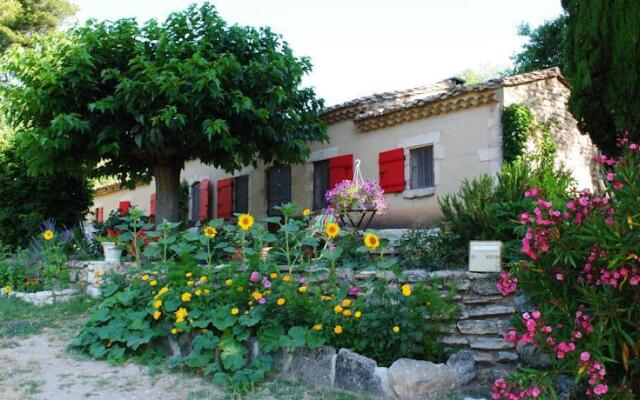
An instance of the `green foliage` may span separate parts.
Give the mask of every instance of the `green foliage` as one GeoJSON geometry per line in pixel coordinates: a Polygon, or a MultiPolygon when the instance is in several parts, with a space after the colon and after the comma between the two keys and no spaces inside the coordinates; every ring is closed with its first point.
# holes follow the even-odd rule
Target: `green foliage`
{"type": "Polygon", "coordinates": [[[535,121],[535,116],[529,107],[523,104],[512,104],[504,109],[502,113],[501,120],[503,135],[503,141],[502,145],[504,162],[508,163],[513,161],[524,154],[525,147],[527,140],[536,128],[535,121]]]}
{"type": "Polygon", "coordinates": [[[488,64],[486,65],[482,65],[476,69],[472,69],[468,68],[456,74],[454,76],[463,80],[465,85],[471,85],[480,83],[485,82],[489,80],[503,77],[505,73],[504,69],[506,68],[488,64]]]}
{"type": "Polygon", "coordinates": [[[514,64],[511,74],[518,74],[557,66],[560,67],[561,71],[566,72],[566,63],[564,53],[564,48],[567,32],[567,19],[566,15],[560,15],[555,19],[546,21],[536,28],[532,28],[529,24],[523,24],[518,27],[518,35],[527,38],[527,41],[520,52],[512,56],[512,60],[514,64]]]}
{"type": "Polygon", "coordinates": [[[624,148],[615,166],[609,165],[607,190],[603,196],[595,196],[587,191],[571,193],[561,201],[550,201],[544,190],[527,203],[525,231],[522,249],[525,260],[514,265],[511,272],[518,280],[518,286],[525,294],[532,308],[540,311],[545,324],[554,328],[547,335],[535,330],[534,341],[542,351],[549,353],[552,367],[543,372],[525,371],[514,378],[519,382],[534,379],[543,373],[553,378],[561,374],[568,374],[576,377],[576,398],[582,398],[586,389],[596,385],[588,383],[589,369],[597,361],[607,369],[602,381],[608,385],[607,399],[636,399],[640,394],[640,332],[638,325],[640,306],[637,300],[640,293],[640,268],[638,254],[640,239],[638,204],[638,193],[640,189],[640,156],[635,145],[624,148]],[[575,343],[576,349],[557,356],[557,350],[545,341],[551,336],[556,342],[575,343]],[[590,353],[589,364],[579,358],[582,352],[590,353]]]}
{"type": "Polygon", "coordinates": [[[2,12],[0,15],[0,53],[4,52],[11,44],[30,45],[34,34],[42,33],[56,29],[59,24],[65,19],[73,15],[77,10],[77,6],[66,0],[0,0],[0,9],[2,12]]]}
{"type": "Polygon", "coordinates": [[[231,171],[262,160],[266,162],[300,163],[309,155],[308,143],[327,140],[326,130],[318,115],[322,105],[311,88],[300,88],[302,77],[312,69],[308,59],[295,57],[285,41],[267,28],[258,29],[225,24],[212,5],[205,3],[170,15],[163,24],[153,20],[141,25],[131,18],[108,22],[91,21],[64,34],[35,38],[36,47],[22,51],[10,50],[0,63],[2,69],[11,74],[20,84],[2,86],[1,93],[8,121],[16,130],[22,156],[27,160],[30,172],[50,173],[64,171],[79,176],[112,176],[131,186],[153,174],[156,178],[158,216],[178,220],[179,171],[186,160],[198,159],[207,164],[231,171]]]}
{"type": "Polygon", "coordinates": [[[61,226],[74,226],[83,220],[92,199],[92,193],[87,181],[69,176],[60,172],[48,177],[33,177],[26,174],[27,165],[18,153],[15,142],[9,141],[5,145],[0,144],[0,209],[0,241],[6,245],[25,247],[30,242],[30,238],[37,233],[37,229],[43,220],[52,218],[61,226]]]}
{"type": "Polygon", "coordinates": [[[566,73],[572,88],[570,103],[571,111],[578,121],[581,131],[589,134],[594,142],[606,154],[616,154],[616,133],[628,130],[634,138],[638,138],[640,126],[640,99],[637,94],[640,90],[640,74],[636,67],[640,62],[640,47],[637,43],[637,39],[640,35],[640,3],[634,0],[621,0],[605,2],[598,0],[564,0],[563,5],[568,15],[566,48],[567,68],[566,73]]]}
{"type": "MultiPolygon", "coordinates": [[[[318,230],[307,212],[301,216],[298,207],[288,204],[279,208],[284,218],[268,218],[262,223],[244,222],[245,215],[239,215],[237,224],[223,224],[223,220],[213,220],[198,230],[178,231],[179,224],[164,221],[152,229],[137,221],[135,212],[121,220],[129,223],[121,225],[121,243],[137,238],[146,245],[136,267],[132,267],[126,276],[114,274],[107,276],[102,287],[104,297],[73,344],[95,357],[122,363],[131,356],[146,360],[169,356],[174,367],[198,372],[211,377],[216,382],[230,385],[233,390],[248,390],[254,382],[262,381],[272,365],[274,353],[304,346],[316,348],[326,344],[338,347],[348,347],[373,357],[386,364],[401,356],[435,359],[443,354],[432,334],[439,324],[455,316],[457,309],[449,297],[442,296],[436,283],[400,286],[395,279],[364,282],[362,287],[353,287],[337,281],[336,263],[343,253],[342,238],[355,236],[343,230],[336,238],[318,230]],[[250,338],[257,338],[261,354],[250,358],[246,343],[250,338]],[[266,230],[266,223],[276,224],[279,228],[275,234],[266,230]],[[131,231],[136,225],[144,233],[139,236],[131,231]]],[[[385,242],[369,231],[377,240],[375,245],[368,244],[355,250],[366,264],[376,268],[399,269],[393,259],[383,259],[385,242]]]]}
{"type": "Polygon", "coordinates": [[[458,268],[464,264],[465,250],[456,246],[460,239],[457,234],[450,230],[439,227],[429,229],[413,229],[409,230],[401,237],[396,246],[401,265],[406,268],[419,268],[431,270],[458,268]]]}

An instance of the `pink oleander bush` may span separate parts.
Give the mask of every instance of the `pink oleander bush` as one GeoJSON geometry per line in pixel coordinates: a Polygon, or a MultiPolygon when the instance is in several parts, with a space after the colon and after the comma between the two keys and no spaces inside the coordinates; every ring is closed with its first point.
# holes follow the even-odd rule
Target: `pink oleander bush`
{"type": "Polygon", "coordinates": [[[519,216],[524,231],[521,243],[522,259],[508,272],[503,273],[496,285],[504,296],[523,291],[534,310],[522,315],[513,331],[506,334],[505,339],[520,345],[532,345],[551,358],[551,367],[540,370],[526,369],[494,384],[492,399],[508,399],[555,398],[554,379],[560,375],[570,375],[576,379],[572,398],[640,399],[640,227],[640,146],[621,136],[619,143],[623,150],[618,160],[602,156],[594,160],[603,166],[606,185],[605,193],[597,195],[587,190],[571,193],[563,204],[546,200],[544,191],[531,187],[524,195],[530,200],[530,208],[519,216]]]}

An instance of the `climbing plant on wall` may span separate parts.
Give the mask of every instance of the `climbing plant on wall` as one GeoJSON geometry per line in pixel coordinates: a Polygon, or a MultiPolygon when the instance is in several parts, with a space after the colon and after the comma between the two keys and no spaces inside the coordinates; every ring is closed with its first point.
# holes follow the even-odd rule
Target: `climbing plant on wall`
{"type": "Polygon", "coordinates": [[[522,104],[512,104],[504,109],[501,119],[503,130],[503,158],[505,163],[511,162],[515,160],[523,154],[526,142],[530,134],[535,128],[535,117],[529,106],[522,104]]]}

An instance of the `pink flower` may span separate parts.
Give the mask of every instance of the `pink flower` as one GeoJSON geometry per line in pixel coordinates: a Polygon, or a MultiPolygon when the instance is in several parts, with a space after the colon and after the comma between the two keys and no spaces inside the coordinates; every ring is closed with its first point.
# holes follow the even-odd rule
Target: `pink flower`
{"type": "Polygon", "coordinates": [[[560,273],[557,273],[555,277],[557,281],[563,281],[564,279],[564,275],[560,273]]]}
{"type": "Polygon", "coordinates": [[[541,392],[539,388],[535,387],[534,387],[529,390],[529,395],[534,398],[540,396],[541,392]]]}
{"type": "Polygon", "coordinates": [[[614,187],[614,189],[619,190],[623,188],[624,186],[624,184],[619,181],[615,181],[613,185],[614,187]]]}
{"type": "Polygon", "coordinates": [[[588,352],[582,352],[580,355],[580,360],[584,362],[585,362],[589,361],[590,357],[590,353],[588,352]]]}
{"type": "Polygon", "coordinates": [[[610,172],[606,174],[606,177],[607,181],[611,182],[615,180],[616,174],[612,172],[610,172]]]}
{"type": "Polygon", "coordinates": [[[605,384],[599,384],[594,388],[594,392],[596,395],[600,395],[605,394],[608,392],[608,386],[605,384]]]}
{"type": "Polygon", "coordinates": [[[253,271],[250,275],[249,279],[251,280],[249,281],[255,282],[259,280],[260,279],[260,275],[257,271],[253,271]]]}
{"type": "Polygon", "coordinates": [[[541,313],[537,310],[533,311],[532,314],[533,318],[537,320],[538,319],[540,319],[541,315],[541,313]]]}

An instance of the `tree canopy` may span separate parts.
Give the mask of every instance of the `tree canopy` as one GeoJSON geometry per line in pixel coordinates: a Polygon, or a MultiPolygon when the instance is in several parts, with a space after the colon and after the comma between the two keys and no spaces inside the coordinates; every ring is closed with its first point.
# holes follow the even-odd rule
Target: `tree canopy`
{"type": "Polygon", "coordinates": [[[28,45],[33,35],[39,33],[43,33],[54,29],[66,18],[72,15],[77,11],[77,7],[67,0],[0,0],[0,53],[7,49],[9,46],[15,43],[23,45],[28,45]]]}
{"type": "Polygon", "coordinates": [[[512,60],[514,64],[512,73],[517,74],[558,66],[564,73],[565,67],[564,51],[566,32],[566,15],[560,15],[555,19],[547,21],[534,29],[528,24],[523,24],[518,27],[518,34],[523,37],[527,37],[527,42],[523,46],[521,51],[512,56],[512,60]]]}
{"type": "Polygon", "coordinates": [[[640,68],[640,3],[636,0],[563,0],[563,5],[568,15],[566,49],[567,68],[566,73],[572,88],[570,109],[578,121],[581,130],[588,133],[603,152],[610,154],[617,152],[616,141],[616,134],[626,130],[637,140],[640,138],[640,68]]]}
{"type": "Polygon", "coordinates": [[[322,103],[311,88],[301,88],[301,78],[312,69],[308,58],[297,58],[284,40],[267,28],[258,29],[225,24],[212,5],[205,3],[170,15],[163,24],[153,20],[140,25],[133,19],[123,19],[112,22],[91,21],[66,33],[37,38],[37,47],[8,51],[0,66],[20,83],[2,87],[2,98],[6,103],[7,119],[16,130],[22,156],[26,158],[31,173],[69,172],[77,176],[117,176],[123,184],[133,185],[141,179],[156,177],[157,217],[178,218],[179,173],[186,160],[199,159],[204,163],[230,171],[259,162],[301,163],[309,155],[309,142],[326,140],[326,128],[319,118],[322,103]]]}

